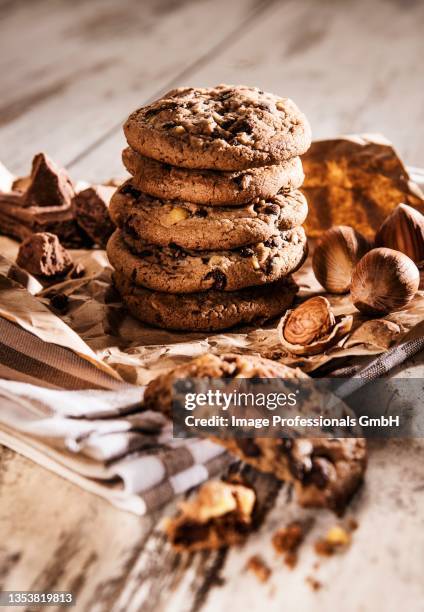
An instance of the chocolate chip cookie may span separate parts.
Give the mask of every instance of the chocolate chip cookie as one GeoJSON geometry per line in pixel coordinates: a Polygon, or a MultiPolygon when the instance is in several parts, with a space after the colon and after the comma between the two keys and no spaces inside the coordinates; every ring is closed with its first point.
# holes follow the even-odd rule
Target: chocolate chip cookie
{"type": "Polygon", "coordinates": [[[185,249],[203,250],[230,249],[266,241],[280,230],[291,229],[302,224],[307,216],[307,201],[299,190],[288,194],[281,193],[269,199],[258,199],[241,207],[209,207],[177,200],[160,200],[135,189],[132,179],[125,183],[115,192],[110,204],[109,213],[114,223],[128,234],[160,246],[169,246],[172,242],[185,249]]]}
{"type": "MultiPolygon", "coordinates": [[[[337,512],[342,511],[363,480],[367,460],[366,441],[362,438],[237,438],[214,438],[215,441],[223,445],[234,454],[260,471],[273,473],[276,477],[293,483],[300,503],[308,507],[327,507],[337,512]]],[[[307,375],[298,370],[270,360],[254,356],[230,354],[217,356],[206,354],[175,368],[171,371],[156,378],[147,386],[144,397],[144,404],[146,408],[160,411],[171,417],[174,381],[183,378],[257,378],[308,379],[307,375]]]]}
{"type": "Polygon", "coordinates": [[[199,293],[175,294],[153,291],[136,285],[117,271],[114,275],[114,281],[124,303],[133,316],[150,325],[167,329],[206,332],[223,330],[242,324],[261,323],[281,315],[291,306],[298,289],[296,284],[289,278],[265,286],[248,288],[229,293],[222,291],[212,290],[199,293]]]}
{"type": "Polygon", "coordinates": [[[248,202],[256,198],[267,198],[273,196],[281,190],[290,191],[300,187],[304,179],[302,164],[299,157],[294,157],[280,164],[232,172],[222,172],[211,170],[190,170],[163,163],[141,155],[128,146],[123,152],[123,162],[128,171],[133,175],[132,184],[144,192],[162,199],[179,199],[206,205],[240,205],[248,202]]]}
{"type": "Polygon", "coordinates": [[[133,112],[124,125],[124,132],[130,147],[143,155],[165,163],[187,168],[231,171],[276,164],[304,153],[311,143],[311,132],[307,119],[290,99],[277,96],[259,89],[242,86],[220,85],[214,88],[197,88],[185,87],[171,90],[160,99],[133,112]]]}
{"type": "Polygon", "coordinates": [[[137,284],[154,290],[172,293],[189,293],[216,289],[220,291],[235,291],[246,287],[270,283],[280,279],[294,271],[302,264],[306,256],[306,238],[303,228],[299,227],[294,229],[281,232],[262,243],[233,250],[211,251],[196,251],[184,249],[175,244],[171,244],[167,247],[160,247],[144,241],[126,231],[116,230],[108,242],[107,251],[111,265],[119,272],[137,284]]]}

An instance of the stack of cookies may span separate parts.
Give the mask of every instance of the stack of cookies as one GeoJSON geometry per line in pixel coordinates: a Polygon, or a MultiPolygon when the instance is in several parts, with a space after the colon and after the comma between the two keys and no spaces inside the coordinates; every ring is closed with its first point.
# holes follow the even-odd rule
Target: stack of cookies
{"type": "Polygon", "coordinates": [[[292,101],[254,88],[221,85],[210,89],[179,88],[171,91],[162,98],[132,113],[125,124],[124,130],[129,146],[123,152],[124,164],[132,176],[115,192],[110,204],[110,215],[118,228],[109,241],[107,248],[109,259],[115,270],[114,281],[125,303],[133,315],[147,323],[168,329],[208,331],[228,328],[238,324],[261,322],[282,314],[292,304],[297,288],[290,276],[305,260],[307,245],[302,225],[307,215],[307,202],[299,190],[304,178],[300,156],[309,148],[311,135],[307,120],[292,101]]]}

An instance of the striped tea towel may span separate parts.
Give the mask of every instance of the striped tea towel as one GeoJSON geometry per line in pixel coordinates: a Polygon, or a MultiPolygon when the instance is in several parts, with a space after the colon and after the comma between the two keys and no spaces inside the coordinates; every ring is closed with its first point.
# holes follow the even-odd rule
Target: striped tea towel
{"type": "MultiPolygon", "coordinates": [[[[231,460],[223,449],[207,440],[173,440],[171,423],[157,413],[143,411],[141,407],[143,388],[123,382],[111,369],[102,367],[85,343],[70,350],[62,336],[63,346],[43,340],[14,322],[0,315],[0,443],[18,452],[86,489],[105,498],[118,507],[141,515],[156,508],[223,469],[231,460]]],[[[55,317],[64,328],[63,335],[69,334],[73,344],[72,331],[55,317]]],[[[55,316],[46,309],[45,318],[55,316]]]]}

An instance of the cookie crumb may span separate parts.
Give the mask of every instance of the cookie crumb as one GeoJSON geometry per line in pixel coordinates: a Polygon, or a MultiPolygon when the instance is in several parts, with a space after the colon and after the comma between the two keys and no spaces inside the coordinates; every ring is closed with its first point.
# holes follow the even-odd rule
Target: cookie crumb
{"type": "Polygon", "coordinates": [[[251,556],[246,565],[246,569],[253,572],[256,576],[259,581],[263,583],[267,582],[271,575],[272,571],[261,556],[259,554],[251,556]]]}
{"type": "Polygon", "coordinates": [[[298,550],[303,541],[307,533],[313,524],[313,520],[308,520],[306,521],[293,521],[284,528],[280,529],[274,533],[272,540],[273,547],[278,554],[284,554],[284,561],[287,566],[293,568],[297,564],[298,556],[298,550]]]}
{"type": "Polygon", "coordinates": [[[322,584],[320,581],[311,576],[307,576],[305,580],[308,585],[310,586],[313,591],[317,591],[321,589],[323,585],[322,584]]]}

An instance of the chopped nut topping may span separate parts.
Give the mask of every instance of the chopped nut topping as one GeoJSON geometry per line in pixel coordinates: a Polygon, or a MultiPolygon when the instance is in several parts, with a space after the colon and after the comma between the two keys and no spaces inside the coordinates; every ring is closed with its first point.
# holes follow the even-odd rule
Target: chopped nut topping
{"type": "Polygon", "coordinates": [[[182,125],[177,125],[173,130],[175,134],[181,134],[185,133],[186,130],[185,129],[182,125]]]}
{"type": "Polygon", "coordinates": [[[166,226],[166,227],[171,226],[189,217],[189,212],[185,209],[181,207],[175,206],[169,214],[163,216],[161,219],[162,224],[166,226]]]}
{"type": "Polygon", "coordinates": [[[253,255],[251,258],[253,268],[256,270],[260,270],[260,265],[258,259],[256,255],[253,255]]]}
{"type": "Polygon", "coordinates": [[[242,144],[243,144],[247,145],[251,143],[251,137],[247,134],[243,132],[237,135],[237,140],[242,144]]]}

